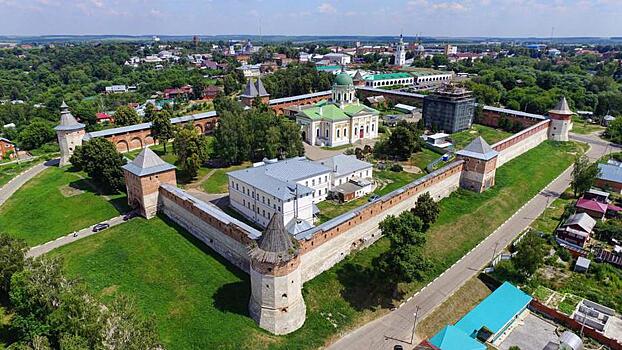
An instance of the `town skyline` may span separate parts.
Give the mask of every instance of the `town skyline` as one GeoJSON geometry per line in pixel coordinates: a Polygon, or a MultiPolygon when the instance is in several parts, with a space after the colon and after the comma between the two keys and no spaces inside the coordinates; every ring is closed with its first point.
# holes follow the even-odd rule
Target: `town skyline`
{"type": "Polygon", "coordinates": [[[211,1],[205,2],[190,0],[169,2],[157,0],[146,3],[142,1],[94,0],[27,0],[23,1],[1,0],[0,13],[10,13],[0,25],[0,35],[232,35],[237,34],[262,35],[352,35],[375,36],[394,35],[402,33],[406,36],[467,37],[602,37],[617,36],[615,21],[622,13],[622,5],[617,0],[586,0],[508,0],[494,1],[484,0],[452,1],[426,0],[390,0],[379,4],[373,1],[313,1],[296,4],[280,1],[211,1]]]}

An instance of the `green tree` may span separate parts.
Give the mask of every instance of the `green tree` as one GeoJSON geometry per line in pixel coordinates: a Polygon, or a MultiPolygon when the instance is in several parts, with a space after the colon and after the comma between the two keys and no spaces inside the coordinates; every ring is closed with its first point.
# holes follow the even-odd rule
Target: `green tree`
{"type": "Polygon", "coordinates": [[[249,133],[248,122],[242,114],[229,112],[226,111],[220,116],[218,125],[214,133],[215,143],[214,149],[218,158],[227,163],[234,164],[238,164],[245,160],[249,159],[250,154],[251,134],[249,133]]]}
{"type": "Polygon", "coordinates": [[[28,247],[24,241],[10,236],[4,233],[0,233],[0,295],[8,296],[10,286],[11,278],[14,274],[20,272],[24,269],[25,259],[25,255],[28,249],[28,247]]]}
{"type": "Polygon", "coordinates": [[[516,247],[517,252],[512,261],[520,273],[524,276],[529,276],[536,272],[536,271],[543,263],[546,252],[544,245],[544,240],[535,233],[529,231],[516,247]]]}
{"type": "Polygon", "coordinates": [[[55,132],[51,123],[43,120],[38,119],[33,121],[19,133],[18,141],[22,148],[29,150],[35,149],[40,147],[44,144],[54,140],[55,136],[55,132]]]}
{"type": "Polygon", "coordinates": [[[279,118],[280,122],[281,136],[280,152],[282,158],[289,158],[304,155],[304,146],[302,142],[302,138],[299,126],[294,122],[288,119],[284,118],[279,118]]]}
{"type": "Polygon", "coordinates": [[[145,107],[145,114],[143,118],[144,122],[148,122],[152,121],[157,112],[156,108],[155,108],[154,104],[150,103],[147,103],[145,107]]]}
{"type": "Polygon", "coordinates": [[[134,109],[128,106],[119,106],[115,111],[114,116],[115,124],[119,126],[127,126],[141,123],[142,119],[134,109]]]}
{"type": "Polygon", "coordinates": [[[393,131],[389,137],[387,144],[386,152],[390,155],[394,156],[400,159],[408,159],[415,150],[417,145],[417,141],[415,136],[413,132],[407,128],[402,126],[397,126],[393,131]]]}
{"type": "Polygon", "coordinates": [[[424,224],[424,228],[427,230],[432,223],[436,222],[437,218],[440,213],[440,207],[438,203],[434,201],[432,197],[429,192],[425,192],[417,198],[417,201],[415,207],[411,209],[412,213],[416,216],[420,218],[424,224]]]}
{"type": "Polygon", "coordinates": [[[164,153],[167,153],[167,144],[174,136],[174,128],[171,122],[171,114],[166,108],[160,112],[155,114],[152,120],[152,125],[151,129],[153,138],[157,140],[164,145],[164,153]]]}
{"type": "Polygon", "coordinates": [[[599,174],[600,170],[596,164],[591,164],[588,158],[584,156],[577,156],[575,160],[573,169],[572,174],[571,186],[575,197],[584,192],[590,189],[593,184],[595,179],[599,174]]]}
{"type": "Polygon", "coordinates": [[[73,166],[80,170],[84,170],[89,176],[102,185],[109,191],[116,192],[124,188],[124,177],[122,167],[126,162],[123,157],[111,142],[103,138],[94,138],[84,143],[76,148],[70,160],[73,166]]]}
{"type": "Polygon", "coordinates": [[[205,136],[198,133],[192,124],[188,124],[176,132],[173,144],[175,153],[177,155],[181,169],[191,177],[197,177],[199,167],[209,159],[209,145],[205,136]]]}

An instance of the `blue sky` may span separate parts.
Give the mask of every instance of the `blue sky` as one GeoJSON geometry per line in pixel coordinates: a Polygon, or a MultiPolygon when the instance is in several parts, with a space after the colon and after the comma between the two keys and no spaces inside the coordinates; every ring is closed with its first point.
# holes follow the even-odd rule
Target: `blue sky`
{"type": "Polygon", "coordinates": [[[61,34],[198,34],[204,35],[223,34],[259,34],[260,27],[263,34],[320,35],[394,35],[402,32],[406,35],[443,36],[549,36],[554,26],[554,36],[622,36],[622,0],[362,0],[279,1],[275,0],[42,0],[0,0],[0,34],[14,35],[61,34]]]}

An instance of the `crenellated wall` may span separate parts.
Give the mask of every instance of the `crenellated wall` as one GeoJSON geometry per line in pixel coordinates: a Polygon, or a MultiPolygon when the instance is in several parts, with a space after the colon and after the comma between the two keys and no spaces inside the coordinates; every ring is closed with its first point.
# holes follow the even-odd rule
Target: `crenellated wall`
{"type": "Polygon", "coordinates": [[[505,139],[491,146],[495,150],[499,153],[497,161],[497,167],[501,166],[511,160],[537,146],[544,141],[548,139],[548,129],[550,125],[550,120],[544,120],[505,139]]]}

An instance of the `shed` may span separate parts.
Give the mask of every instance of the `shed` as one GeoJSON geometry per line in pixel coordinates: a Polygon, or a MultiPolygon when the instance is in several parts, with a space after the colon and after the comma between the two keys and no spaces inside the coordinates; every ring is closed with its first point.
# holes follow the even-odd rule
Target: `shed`
{"type": "Polygon", "coordinates": [[[580,256],[576,261],[574,271],[577,272],[587,272],[588,269],[591,261],[588,259],[580,256]]]}

